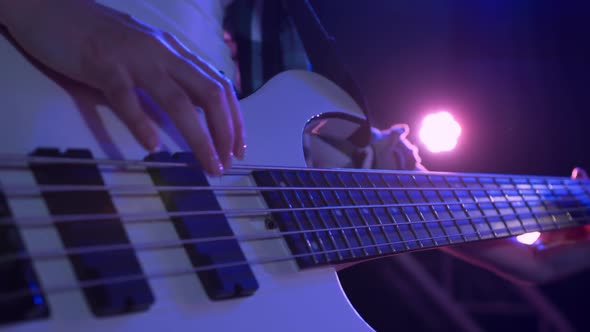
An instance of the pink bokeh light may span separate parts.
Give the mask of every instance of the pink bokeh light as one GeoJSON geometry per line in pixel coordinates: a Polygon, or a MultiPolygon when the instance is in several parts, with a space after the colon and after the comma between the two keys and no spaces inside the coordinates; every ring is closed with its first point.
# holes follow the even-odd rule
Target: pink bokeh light
{"type": "Polygon", "coordinates": [[[427,115],[422,122],[422,126],[419,132],[419,136],[422,141],[428,150],[435,153],[449,151],[453,150],[457,145],[459,137],[461,134],[461,126],[448,111],[441,111],[439,112],[427,115]]]}

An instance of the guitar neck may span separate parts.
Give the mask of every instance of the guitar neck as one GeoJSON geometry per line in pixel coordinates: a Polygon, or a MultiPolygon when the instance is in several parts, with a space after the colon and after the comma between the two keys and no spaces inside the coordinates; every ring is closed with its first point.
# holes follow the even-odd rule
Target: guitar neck
{"type": "MultiPolygon", "coordinates": [[[[590,181],[556,177],[485,174],[327,169],[291,168],[255,168],[251,174],[257,184],[252,189],[260,191],[268,207],[269,226],[278,228],[279,233],[286,241],[292,254],[301,268],[317,267],[411,251],[484,240],[503,238],[536,231],[547,231],[587,224],[590,219],[590,181]]],[[[200,191],[214,206],[205,204],[202,211],[195,211],[193,206],[187,206],[187,215],[232,215],[235,211],[221,210],[215,202],[215,196],[202,190],[208,188],[202,171],[194,170],[202,178],[196,187],[184,182],[176,184],[200,191]]],[[[152,163],[150,173],[164,171],[172,167],[177,177],[179,166],[186,171],[197,166],[184,167],[183,164],[152,163]]],[[[57,186],[58,191],[79,189],[75,186],[64,188],[57,186]]],[[[75,158],[76,163],[96,162],[75,158]]],[[[67,159],[65,164],[59,159],[62,168],[73,161],[67,159]]],[[[216,186],[209,191],[227,190],[216,186]]],[[[64,216],[53,216],[52,220],[58,220],[64,216]]],[[[51,189],[45,186],[38,188],[44,191],[51,189]]],[[[167,194],[163,194],[164,201],[168,202],[167,194]]],[[[53,161],[42,159],[43,164],[53,161]]],[[[198,237],[195,233],[188,238],[198,237]]],[[[99,185],[100,190],[107,189],[99,185]]]]}
{"type": "Polygon", "coordinates": [[[277,169],[254,172],[254,176],[259,186],[278,186],[282,190],[264,190],[263,195],[272,212],[273,221],[283,233],[300,266],[304,268],[365,259],[372,257],[468,242],[502,238],[535,231],[546,231],[587,224],[590,216],[590,200],[587,181],[556,177],[480,174],[353,171],[335,170],[299,170],[277,169]]]}

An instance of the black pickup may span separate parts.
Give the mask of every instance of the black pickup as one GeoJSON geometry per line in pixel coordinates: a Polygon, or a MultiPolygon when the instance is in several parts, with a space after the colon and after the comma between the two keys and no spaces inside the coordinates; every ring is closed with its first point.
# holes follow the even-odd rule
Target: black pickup
{"type": "MultiPolygon", "coordinates": [[[[83,292],[92,311],[98,316],[107,316],[145,310],[154,302],[154,297],[146,279],[112,283],[104,283],[100,285],[83,288],[83,292]]],[[[68,255],[79,281],[97,281],[102,279],[144,275],[135,253],[131,248],[112,251],[107,251],[68,255]]],[[[81,248],[95,246],[123,245],[131,243],[120,219],[115,218],[108,220],[84,220],[54,224],[66,248],[81,248]]],[[[103,191],[77,191],[43,192],[43,197],[49,210],[52,215],[88,215],[89,219],[95,214],[112,214],[117,213],[107,190],[103,191]]],[[[100,172],[96,165],[71,163],[64,160],[64,163],[31,163],[30,167],[38,184],[43,185],[104,185],[100,172]]],[[[55,149],[38,149],[32,156],[60,158],[92,159],[91,153],[86,150],[67,150],[64,154],[55,149]]]]}
{"type": "MultiPolygon", "coordinates": [[[[258,288],[258,284],[250,267],[246,262],[245,257],[236,239],[211,239],[213,240],[189,244],[184,246],[193,266],[197,269],[202,268],[197,273],[209,297],[214,300],[219,300],[252,295],[258,288]],[[226,267],[216,267],[217,264],[231,264],[226,267]]],[[[223,237],[232,237],[234,234],[227,220],[223,214],[212,214],[210,215],[201,215],[177,217],[171,219],[180,238],[184,240],[223,237]]],[[[160,195],[166,207],[169,212],[184,211],[220,211],[221,208],[214,194],[207,189],[190,191],[161,191],[160,195]]],[[[148,170],[156,186],[209,186],[208,181],[202,170],[196,167],[150,167],[148,170]]],[[[179,153],[171,155],[165,151],[147,156],[146,161],[197,164],[191,153],[179,153]]]]}

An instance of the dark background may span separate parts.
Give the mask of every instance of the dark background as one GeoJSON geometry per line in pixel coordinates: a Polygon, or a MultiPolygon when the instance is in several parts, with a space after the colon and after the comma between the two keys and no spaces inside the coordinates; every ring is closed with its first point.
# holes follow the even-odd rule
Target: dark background
{"type": "MultiPolygon", "coordinates": [[[[376,127],[385,127],[396,122],[408,123],[416,135],[423,115],[439,108],[448,108],[462,124],[463,132],[459,146],[452,153],[432,154],[421,148],[426,165],[433,170],[554,174],[567,175],[574,165],[589,165],[590,155],[585,153],[586,125],[590,116],[586,109],[590,103],[587,92],[590,81],[589,50],[586,44],[590,41],[588,21],[590,3],[582,1],[509,0],[411,0],[377,1],[344,0],[336,1],[317,0],[312,2],[325,26],[336,38],[336,46],[371,104],[370,114],[376,127]]],[[[416,144],[418,136],[412,135],[416,144]]]]}
{"type": "MultiPolygon", "coordinates": [[[[409,138],[421,148],[421,155],[427,169],[441,171],[494,172],[528,174],[568,175],[574,166],[590,167],[590,155],[586,146],[590,132],[587,128],[590,74],[588,41],[590,29],[588,22],[590,3],[586,1],[510,0],[397,0],[393,1],[311,0],[328,32],[336,37],[337,49],[370,103],[369,113],[374,126],[384,128],[396,122],[408,123],[413,130],[409,138]],[[462,125],[463,133],[456,149],[448,153],[432,154],[420,145],[417,135],[420,122],[425,115],[440,108],[447,108],[462,125]]],[[[384,271],[384,262],[372,262],[339,274],[349,296],[364,317],[380,331],[430,330],[417,310],[396,299],[399,294],[391,285],[395,283],[384,271]]],[[[590,306],[589,273],[582,274],[543,286],[542,290],[581,332],[590,329],[587,310],[590,306]]],[[[458,261],[452,261],[457,283],[473,285],[482,299],[498,300],[493,297],[505,293],[514,286],[488,273],[458,261]]],[[[537,331],[539,317],[531,316],[527,319],[475,316],[486,330],[537,331]]],[[[449,259],[437,252],[414,254],[436,276],[436,266],[440,261],[449,259]]],[[[453,329],[452,325],[446,325],[441,317],[440,330],[453,329]]],[[[455,297],[461,297],[460,286],[453,291],[455,297]]]]}

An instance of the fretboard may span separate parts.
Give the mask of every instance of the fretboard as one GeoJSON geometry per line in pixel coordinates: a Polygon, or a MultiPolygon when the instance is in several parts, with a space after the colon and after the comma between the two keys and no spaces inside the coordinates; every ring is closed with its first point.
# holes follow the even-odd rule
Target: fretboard
{"type": "Polygon", "coordinates": [[[278,186],[280,190],[264,190],[263,195],[272,212],[273,220],[283,234],[300,267],[304,268],[364,259],[377,256],[476,241],[509,237],[535,231],[546,231],[586,224],[590,221],[590,200],[587,181],[573,180],[568,178],[482,174],[461,174],[439,173],[302,170],[277,169],[253,172],[259,186],[278,186]]]}

